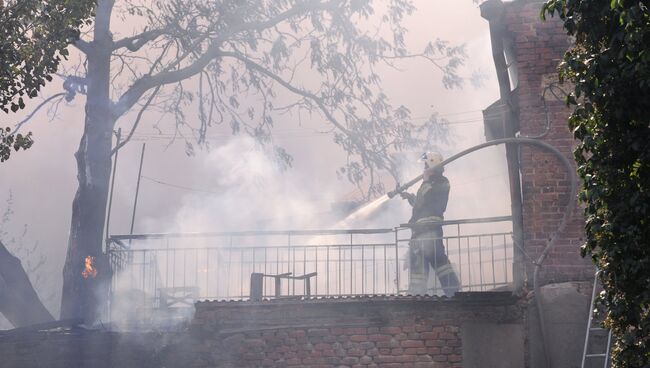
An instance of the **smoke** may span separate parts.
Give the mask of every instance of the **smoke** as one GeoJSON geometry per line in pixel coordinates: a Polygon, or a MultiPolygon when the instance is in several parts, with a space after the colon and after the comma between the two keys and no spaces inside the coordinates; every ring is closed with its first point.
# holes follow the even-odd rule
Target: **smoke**
{"type": "MultiPolygon", "coordinates": [[[[345,154],[331,142],[331,136],[313,134],[314,126],[302,126],[295,116],[278,121],[274,139],[294,155],[294,167],[284,171],[275,163],[272,152],[267,152],[248,137],[222,138],[230,133],[212,127],[216,147],[208,152],[197,152],[195,157],[186,157],[182,145],[175,144],[166,150],[169,141],[151,138],[147,145],[144,173],[148,177],[197,189],[192,191],[168,187],[143,178],[136,218],[136,233],[191,232],[211,232],[245,230],[326,229],[334,227],[347,211],[332,208],[333,204],[349,200],[353,187],[345,181],[335,179],[335,170],[345,162],[345,154]]],[[[3,194],[12,187],[17,195],[16,219],[10,230],[17,235],[24,223],[30,224],[30,236],[39,241],[48,260],[45,273],[56,283],[60,283],[60,271],[65,257],[70,218],[70,206],[76,187],[76,168],[73,156],[83,124],[34,124],[26,128],[35,130],[37,142],[33,148],[2,164],[0,186],[3,194]],[[56,195],[43,191],[44,182],[56,195]]],[[[414,61],[395,70],[381,69],[386,94],[391,96],[395,105],[408,105],[414,117],[428,116],[433,109],[450,121],[452,134],[448,144],[438,146],[445,157],[484,140],[480,111],[498,98],[497,82],[493,78],[486,80],[480,89],[445,90],[441,87],[439,71],[427,64],[414,61]]],[[[229,254],[233,265],[261,255],[222,252],[176,255],[160,252],[157,261],[160,273],[157,283],[141,285],[143,266],[138,265],[124,271],[117,283],[124,294],[115,300],[115,318],[137,309],[142,316],[161,286],[198,285],[202,295],[217,298],[247,286],[246,269],[238,266],[215,274],[213,261],[228,262],[229,254]],[[218,279],[230,284],[230,290],[217,289],[214,282],[218,279]],[[181,266],[184,262],[191,274],[183,274],[181,266]],[[237,280],[227,280],[237,274],[237,280]]],[[[451,183],[450,201],[445,216],[447,220],[510,214],[505,156],[501,147],[476,153],[449,165],[445,172],[451,183]]],[[[467,43],[467,76],[480,69],[493,76],[488,26],[471,2],[447,0],[441,2],[417,1],[419,11],[409,20],[407,42],[416,50],[436,36],[456,44],[467,43]]],[[[135,142],[120,150],[110,234],[128,233],[140,151],[139,142],[135,142]]],[[[377,210],[346,226],[353,228],[392,228],[409,220],[411,208],[397,196],[380,206],[377,210]]],[[[423,152],[413,150],[405,154],[402,177],[405,181],[420,174],[422,169],[416,158],[423,152]]],[[[195,238],[186,242],[175,240],[170,245],[186,248],[228,244],[229,240],[221,238],[195,238]]],[[[79,101],[72,105],[62,107],[60,121],[83,123],[83,102],[79,101]]],[[[286,244],[287,239],[236,238],[234,245],[268,244],[286,244]]],[[[133,247],[165,249],[163,241],[133,242],[133,247]]],[[[149,125],[137,131],[145,139],[154,134],[149,125]]],[[[502,224],[491,224],[472,230],[484,232],[502,224]]],[[[291,240],[296,244],[311,242],[310,236],[291,240]]],[[[123,118],[121,122],[128,131],[134,119],[123,118]]],[[[319,243],[340,242],[334,237],[322,237],[319,243]]],[[[131,259],[135,263],[151,260],[140,252],[141,258],[131,259]]],[[[384,184],[389,191],[394,183],[387,175],[384,184]]],[[[159,114],[151,113],[146,118],[156,122],[159,114]]],[[[59,291],[61,285],[53,285],[50,289],[59,291]]],[[[57,93],[59,86],[47,86],[57,93]]],[[[445,234],[453,234],[453,229],[445,229],[445,234]]],[[[271,259],[283,265],[285,260],[271,259]]]]}
{"type": "MultiPolygon", "coordinates": [[[[348,228],[392,228],[409,221],[411,207],[398,197],[387,201],[379,201],[370,208],[352,214],[347,221],[342,221],[349,213],[335,204],[345,201],[350,185],[343,180],[325,182],[311,178],[308,172],[282,168],[274,159],[273,155],[252,138],[245,136],[237,136],[202,157],[200,163],[201,181],[193,180],[194,186],[201,188],[211,188],[209,193],[198,192],[185,194],[178,209],[171,215],[172,220],[162,228],[159,216],[143,218],[141,228],[150,233],[188,233],[260,230],[294,230],[348,228]]],[[[509,206],[507,172],[503,147],[487,149],[454,162],[447,167],[445,173],[452,185],[446,219],[474,218],[509,215],[509,206]]],[[[405,181],[422,173],[422,164],[418,159],[422,152],[410,151],[400,153],[401,176],[405,181]]],[[[462,136],[462,131],[456,131],[449,144],[439,144],[440,151],[447,157],[471,145],[472,140],[462,136]]],[[[390,191],[393,180],[387,176],[385,180],[390,191]]],[[[416,184],[409,190],[414,193],[420,184],[416,184]]]]}
{"type": "MultiPolygon", "coordinates": [[[[407,202],[395,197],[346,222],[340,222],[348,213],[333,205],[350,199],[351,185],[344,180],[332,180],[335,170],[345,158],[325,137],[312,136],[296,137],[279,135],[278,140],[294,155],[294,167],[284,170],[276,163],[272,152],[267,151],[250,138],[239,136],[227,140],[216,147],[191,159],[192,169],[179,174],[167,176],[168,180],[201,190],[173,192],[181,195],[177,206],[162,205],[165,195],[174,189],[146,187],[153,191],[140,198],[156,202],[144,204],[143,208],[157,208],[137,218],[137,233],[188,233],[275,230],[394,228],[408,221],[412,211],[407,202]]],[[[357,251],[327,252],[325,245],[350,243],[350,237],[326,235],[320,236],[218,236],[133,242],[134,247],[163,250],[168,246],[177,249],[176,253],[158,251],[154,257],[161,278],[150,284],[139,278],[145,268],[138,266],[124,272],[119,282],[123,286],[122,311],[129,314],[131,304],[157,296],[156,288],[177,287],[197,287],[202,298],[215,300],[247,296],[251,272],[274,274],[292,272],[297,275],[318,271],[320,276],[312,285],[312,292],[350,294],[360,290],[393,293],[404,288],[404,280],[395,288],[395,250],[380,245],[367,249],[365,255],[357,251]],[[363,257],[387,257],[387,268],[363,267],[359,260],[363,257]],[[320,246],[311,252],[288,246],[320,246]],[[332,274],[326,284],[325,272],[332,274]],[[353,266],[347,266],[351,258],[355,259],[353,266]],[[275,247],[271,253],[263,247],[275,247]],[[376,278],[371,288],[367,282],[376,278]]],[[[499,97],[494,79],[487,80],[483,89],[466,88],[433,95],[436,100],[424,93],[415,95],[410,90],[438,84],[436,75],[419,74],[416,80],[407,80],[401,73],[392,85],[390,76],[386,77],[388,87],[402,96],[409,105],[415,105],[413,116],[428,116],[432,105],[449,123],[450,138],[447,143],[437,142],[437,147],[445,158],[484,140],[481,111],[499,97]]],[[[450,179],[451,191],[445,219],[450,220],[508,215],[510,211],[505,153],[503,147],[493,147],[465,157],[447,166],[444,173],[450,179]]],[[[473,238],[470,243],[451,241],[450,253],[455,260],[462,250],[463,269],[458,271],[463,279],[477,282],[478,272],[470,275],[466,266],[468,262],[479,262],[480,253],[473,251],[479,239],[473,238]]],[[[489,36],[485,33],[468,43],[470,57],[467,70],[476,70],[490,64],[489,36]]],[[[422,151],[414,149],[400,154],[402,182],[406,181],[422,173],[422,164],[417,161],[422,151]]],[[[511,231],[509,222],[462,226],[462,234],[485,234],[511,231]]],[[[386,236],[355,236],[353,242],[369,244],[395,244],[391,233],[386,236]]],[[[302,293],[303,281],[282,284],[283,293],[302,293]]],[[[145,172],[155,177],[164,177],[166,167],[150,167],[145,172]]],[[[457,226],[447,226],[445,236],[458,236],[457,226]]],[[[403,261],[407,242],[401,241],[398,257],[403,261]]],[[[138,264],[146,264],[154,253],[133,260],[138,264]]],[[[388,191],[395,184],[387,174],[383,180],[388,191]]],[[[499,252],[495,256],[501,260],[506,256],[499,252]]],[[[497,277],[508,272],[497,269],[497,277]]],[[[408,229],[401,236],[408,239],[408,229]]],[[[418,183],[410,191],[417,191],[418,183]]],[[[274,293],[267,288],[265,294],[274,293]]],[[[162,155],[156,162],[164,161],[162,155]]],[[[191,314],[191,309],[181,309],[191,314]]]]}
{"type": "MultiPolygon", "coordinates": [[[[327,229],[344,215],[332,206],[341,196],[343,183],[337,182],[326,185],[298,170],[286,170],[275,161],[273,154],[250,137],[238,136],[200,157],[198,175],[189,180],[195,188],[211,188],[203,191],[187,191],[181,200],[179,208],[167,215],[168,219],[161,223],[159,214],[141,219],[139,227],[145,233],[229,233],[241,231],[327,229]]],[[[135,252],[129,255],[124,251],[124,265],[115,278],[111,314],[113,326],[120,329],[149,328],[176,328],[191,316],[193,300],[200,297],[214,299],[248,297],[248,285],[251,272],[282,273],[289,269],[291,256],[294,262],[297,255],[288,253],[286,236],[261,235],[241,236],[226,235],[203,235],[184,238],[137,240],[130,243],[135,252]],[[278,246],[277,251],[272,255],[256,247],[278,246]]],[[[307,244],[311,237],[294,237],[295,244],[307,244]]]]}
{"type": "Polygon", "coordinates": [[[295,170],[284,170],[273,158],[272,154],[255,142],[254,138],[239,136],[230,140],[224,145],[210,151],[201,161],[199,170],[209,182],[195,182],[196,187],[211,188],[212,193],[188,193],[182,199],[180,208],[176,212],[172,223],[167,229],[161,229],[157,218],[145,218],[143,227],[151,232],[211,232],[245,230],[292,229],[327,226],[332,218],[332,204],[341,196],[341,189],[334,185],[324,185],[295,170]]]}

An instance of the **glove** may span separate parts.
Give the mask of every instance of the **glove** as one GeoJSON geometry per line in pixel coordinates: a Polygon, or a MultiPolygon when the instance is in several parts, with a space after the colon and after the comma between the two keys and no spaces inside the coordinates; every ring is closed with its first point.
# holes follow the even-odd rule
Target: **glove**
{"type": "Polygon", "coordinates": [[[415,195],[411,193],[405,192],[401,192],[400,194],[401,198],[406,200],[410,203],[413,204],[415,200],[415,195]]]}

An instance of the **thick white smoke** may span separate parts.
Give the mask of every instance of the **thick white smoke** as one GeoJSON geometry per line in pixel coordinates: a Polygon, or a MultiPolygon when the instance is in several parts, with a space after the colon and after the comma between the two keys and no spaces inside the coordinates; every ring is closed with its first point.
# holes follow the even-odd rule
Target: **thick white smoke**
{"type": "Polygon", "coordinates": [[[155,219],[144,219],[144,228],[152,232],[211,232],[245,230],[282,229],[301,229],[329,225],[331,205],[340,195],[340,191],[333,187],[313,182],[306,174],[293,170],[282,170],[272,156],[262,148],[251,137],[235,137],[223,145],[210,151],[201,162],[201,171],[210,178],[210,183],[197,183],[196,186],[213,188],[211,193],[188,193],[183,197],[181,206],[176,212],[171,228],[161,229],[155,219]]]}

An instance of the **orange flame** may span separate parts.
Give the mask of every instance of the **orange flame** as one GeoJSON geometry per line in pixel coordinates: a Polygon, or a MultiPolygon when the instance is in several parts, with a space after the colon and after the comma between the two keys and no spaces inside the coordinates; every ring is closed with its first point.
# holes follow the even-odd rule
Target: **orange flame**
{"type": "Polygon", "coordinates": [[[97,271],[93,266],[94,257],[90,256],[85,257],[85,267],[83,271],[82,272],[82,277],[87,279],[88,277],[95,278],[97,275],[97,271]]]}

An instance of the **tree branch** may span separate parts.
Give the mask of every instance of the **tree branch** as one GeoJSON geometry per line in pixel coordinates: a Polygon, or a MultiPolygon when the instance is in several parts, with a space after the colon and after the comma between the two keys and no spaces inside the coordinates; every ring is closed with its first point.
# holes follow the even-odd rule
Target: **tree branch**
{"type": "Polygon", "coordinates": [[[161,86],[156,87],[156,88],[140,110],[138,114],[131,130],[127,137],[117,146],[111,151],[111,156],[128,143],[134,134],[138,126],[140,121],[143,114],[147,109],[159,91],[161,86]]]}
{"type": "Polygon", "coordinates": [[[322,101],[322,99],[310,92],[295,87],[267,69],[242,55],[238,53],[230,52],[222,52],[220,56],[232,57],[241,61],[249,68],[253,69],[263,74],[277,82],[288,90],[300,96],[308,98],[318,105],[319,109],[323,112],[328,120],[337,128],[345,134],[351,136],[351,132],[337,121],[322,101]]]}
{"type": "MultiPolygon", "coordinates": [[[[359,139],[355,133],[349,130],[336,119],[325,105],[321,98],[310,92],[295,87],[267,69],[242,55],[234,52],[221,52],[221,56],[234,58],[244,63],[249,68],[257,71],[272,79],[291,92],[308,99],[314,102],[325,116],[327,120],[349,138],[357,148],[361,156],[371,160],[371,156],[375,156],[375,163],[379,164],[382,160],[377,160],[376,154],[368,150],[363,143],[359,139]]],[[[392,164],[392,162],[387,156],[382,158],[392,164]]],[[[388,169],[385,165],[380,165],[388,169]]]]}
{"type": "Polygon", "coordinates": [[[134,36],[125,38],[114,42],[113,45],[113,51],[117,50],[121,48],[125,48],[133,52],[137,51],[149,42],[154,40],[164,34],[168,30],[164,29],[156,29],[154,30],[150,30],[134,36]]]}
{"type": "Polygon", "coordinates": [[[79,50],[83,53],[87,55],[92,52],[92,47],[93,49],[92,43],[79,39],[73,45],[79,50]]]}
{"type": "Polygon", "coordinates": [[[137,80],[120,98],[113,106],[113,114],[116,118],[127,112],[140,98],[147,90],[161,86],[178,82],[191,77],[199,73],[215,58],[219,56],[219,48],[216,46],[211,46],[207,51],[192,64],[186,67],[177,70],[159,73],[153,76],[146,75],[137,80]]]}
{"type": "Polygon", "coordinates": [[[16,124],[14,129],[12,133],[10,134],[14,134],[17,133],[20,128],[27,122],[44,106],[56,98],[60,98],[67,95],[69,93],[65,92],[61,92],[51,96],[43,101],[29,114],[22,120],[18,123],[16,124]]]}
{"type": "Polygon", "coordinates": [[[233,26],[230,31],[218,37],[214,38],[204,54],[195,60],[191,65],[172,71],[164,71],[153,76],[146,75],[137,80],[119,99],[113,106],[113,114],[116,118],[122,115],[131,108],[147,90],[160,86],[175,83],[193,76],[201,72],[212,60],[220,55],[219,47],[231,36],[240,32],[255,30],[259,31],[270,28],[291,17],[303,14],[308,10],[314,11],[332,9],[343,0],[334,0],[324,3],[317,0],[313,0],[304,4],[292,8],[272,18],[263,21],[251,23],[245,23],[238,26],[233,26]]]}

